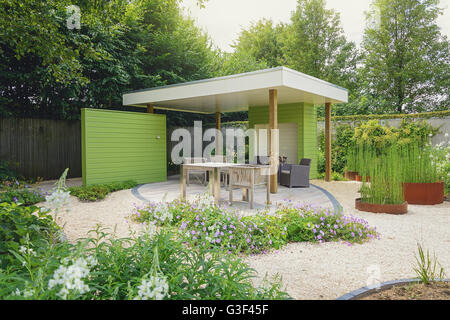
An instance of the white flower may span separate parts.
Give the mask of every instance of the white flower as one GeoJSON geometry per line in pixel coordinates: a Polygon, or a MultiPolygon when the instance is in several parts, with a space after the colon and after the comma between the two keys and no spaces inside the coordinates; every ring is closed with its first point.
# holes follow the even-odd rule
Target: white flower
{"type": "Polygon", "coordinates": [[[30,288],[26,289],[25,289],[23,293],[23,296],[26,298],[32,297],[34,294],[34,290],[30,288]]]}
{"type": "Polygon", "coordinates": [[[19,248],[19,252],[20,252],[24,254],[29,255],[36,256],[36,252],[33,249],[25,247],[26,246],[22,246],[19,248]]]}
{"type": "Polygon", "coordinates": [[[58,294],[61,298],[66,299],[71,291],[78,292],[79,294],[83,294],[89,291],[89,287],[84,283],[83,278],[85,278],[89,275],[90,267],[97,265],[97,259],[94,257],[89,257],[85,259],[81,258],[71,261],[73,265],[68,265],[69,261],[68,259],[63,259],[63,264],[59,266],[57,270],[54,272],[53,277],[48,284],[49,289],[58,286],[62,286],[58,294]]]}
{"type": "Polygon", "coordinates": [[[62,208],[68,206],[70,202],[70,192],[68,191],[66,192],[62,190],[56,190],[51,194],[45,197],[46,201],[46,205],[48,209],[52,209],[56,211],[58,211],[62,208]]]}
{"type": "Polygon", "coordinates": [[[154,210],[154,214],[155,218],[163,222],[167,221],[170,222],[173,220],[173,215],[170,210],[167,204],[167,203],[162,202],[157,204],[154,210]]]}
{"type": "Polygon", "coordinates": [[[155,275],[157,276],[152,276],[148,279],[142,279],[141,285],[138,286],[138,295],[134,300],[162,300],[167,294],[169,289],[166,277],[155,275]]]}
{"type": "Polygon", "coordinates": [[[215,202],[214,197],[207,193],[203,194],[196,197],[195,202],[200,210],[204,210],[215,207],[215,202]]]}
{"type": "Polygon", "coordinates": [[[156,228],[156,223],[151,223],[151,222],[147,224],[143,224],[143,233],[147,235],[150,239],[153,239],[157,231],[156,228]]]}

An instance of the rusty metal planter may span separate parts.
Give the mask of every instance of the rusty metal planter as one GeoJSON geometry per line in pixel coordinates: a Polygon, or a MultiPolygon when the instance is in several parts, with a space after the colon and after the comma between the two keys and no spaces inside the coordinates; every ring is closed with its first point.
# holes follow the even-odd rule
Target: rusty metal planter
{"type": "Polygon", "coordinates": [[[357,174],[358,176],[358,172],[350,171],[345,171],[344,175],[345,179],[353,181],[357,180],[356,179],[357,174]]]}
{"type": "Polygon", "coordinates": [[[444,182],[436,182],[432,183],[403,183],[403,190],[404,198],[409,204],[424,205],[433,205],[443,203],[444,199],[444,182]]]}
{"type": "Polygon", "coordinates": [[[361,202],[361,198],[359,198],[355,200],[355,208],[358,210],[367,212],[378,213],[394,214],[397,215],[406,214],[408,210],[408,204],[405,200],[405,202],[401,204],[373,204],[369,203],[361,202]]]}

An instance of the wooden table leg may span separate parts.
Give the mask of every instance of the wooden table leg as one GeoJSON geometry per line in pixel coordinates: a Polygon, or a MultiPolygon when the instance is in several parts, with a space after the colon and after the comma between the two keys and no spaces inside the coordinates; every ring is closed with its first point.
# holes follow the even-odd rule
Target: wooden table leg
{"type": "Polygon", "coordinates": [[[181,165],[180,180],[180,197],[183,202],[186,198],[186,181],[187,169],[183,166],[185,165],[181,165]]]}
{"type": "Polygon", "coordinates": [[[214,168],[213,173],[213,178],[214,196],[216,205],[220,204],[219,203],[220,195],[220,172],[219,168],[214,168]]]}
{"type": "Polygon", "coordinates": [[[243,201],[247,202],[248,200],[248,189],[246,188],[242,188],[242,201],[243,201]]]}
{"type": "Polygon", "coordinates": [[[230,169],[229,174],[229,198],[230,206],[234,205],[233,204],[233,196],[232,179],[232,172],[230,169]]]}

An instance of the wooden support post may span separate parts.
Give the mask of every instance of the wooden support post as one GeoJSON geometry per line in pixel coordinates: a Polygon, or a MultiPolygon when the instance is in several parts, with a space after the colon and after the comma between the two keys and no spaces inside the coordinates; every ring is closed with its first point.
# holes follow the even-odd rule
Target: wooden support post
{"type": "MultiPolygon", "coordinates": [[[[216,137],[216,141],[217,147],[215,154],[218,155],[222,155],[223,153],[222,149],[223,149],[222,143],[222,139],[218,137],[216,137]]],[[[219,132],[221,129],[221,114],[220,112],[216,112],[216,128],[219,132]]]]}
{"type": "Polygon", "coordinates": [[[271,193],[277,193],[278,189],[278,153],[278,135],[274,136],[272,130],[278,130],[278,114],[277,89],[269,89],[269,125],[270,149],[270,163],[271,167],[270,188],[271,193]]]}
{"type": "Polygon", "coordinates": [[[154,108],[153,104],[147,104],[147,113],[154,113],[154,108]]]}
{"type": "Polygon", "coordinates": [[[331,180],[331,175],[332,171],[331,164],[331,103],[326,103],[325,106],[325,180],[328,182],[332,181],[331,180]]]}

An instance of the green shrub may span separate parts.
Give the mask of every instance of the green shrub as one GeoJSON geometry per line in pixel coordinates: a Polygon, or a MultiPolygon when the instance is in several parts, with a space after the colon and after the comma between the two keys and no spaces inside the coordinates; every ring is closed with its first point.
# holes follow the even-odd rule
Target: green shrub
{"type": "Polygon", "coordinates": [[[16,260],[5,271],[0,273],[0,299],[72,299],[95,300],[157,299],[194,300],[286,299],[290,297],[281,290],[281,280],[265,281],[262,287],[253,287],[252,280],[257,273],[236,256],[224,254],[216,250],[206,250],[200,247],[194,248],[187,246],[179,236],[165,231],[160,232],[150,231],[129,239],[118,239],[110,237],[107,233],[97,230],[92,237],[73,245],[65,243],[36,247],[27,244],[22,251],[15,251],[16,260]]]}
{"type": "Polygon", "coordinates": [[[8,254],[9,250],[18,250],[19,247],[24,244],[25,239],[33,245],[38,243],[43,240],[47,240],[59,229],[48,212],[40,208],[33,206],[22,206],[12,203],[0,203],[0,257],[3,257],[4,262],[8,254]]]}
{"type": "MultiPolygon", "coordinates": [[[[339,173],[343,174],[346,166],[347,149],[351,143],[354,131],[350,125],[342,125],[336,128],[336,134],[332,140],[331,152],[332,154],[332,166],[333,170],[339,173]]],[[[318,166],[318,172],[321,173],[325,172],[325,138],[324,131],[321,131],[319,135],[319,143],[318,166]]]]}
{"type": "Polygon", "coordinates": [[[131,181],[109,183],[107,184],[84,186],[72,187],[68,188],[71,194],[72,195],[77,197],[83,201],[96,201],[104,199],[109,193],[121,190],[131,189],[138,185],[135,181],[131,181]]]}
{"type": "Polygon", "coordinates": [[[0,192],[0,203],[4,202],[8,202],[12,203],[12,202],[23,205],[32,205],[41,202],[45,200],[45,194],[29,188],[21,189],[8,189],[4,192],[0,192]]]}
{"type": "MultiPolygon", "coordinates": [[[[346,181],[346,180],[342,174],[338,172],[335,172],[333,171],[331,176],[331,180],[334,181],[346,181]]],[[[317,177],[319,179],[324,179],[325,177],[325,173],[323,172],[324,173],[319,173],[317,177]]]]}
{"type": "Polygon", "coordinates": [[[345,241],[349,244],[354,243],[361,243],[369,239],[373,239],[379,237],[379,235],[374,228],[370,227],[366,221],[362,219],[354,217],[348,217],[343,215],[339,212],[332,210],[317,208],[310,206],[302,206],[300,207],[284,207],[278,211],[281,220],[281,224],[286,226],[287,234],[287,240],[290,242],[316,242],[345,241]]]}
{"type": "Polygon", "coordinates": [[[4,160],[0,160],[0,181],[5,181],[18,179],[16,174],[11,168],[10,163],[4,160]]]}

